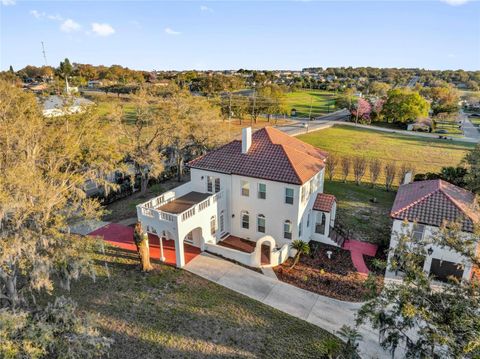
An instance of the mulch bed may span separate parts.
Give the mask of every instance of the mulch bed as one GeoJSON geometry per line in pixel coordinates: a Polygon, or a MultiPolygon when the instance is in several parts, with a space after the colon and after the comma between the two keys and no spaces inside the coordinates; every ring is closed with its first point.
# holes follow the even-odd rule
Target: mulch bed
{"type": "MultiPolygon", "coordinates": [[[[309,291],[313,292],[340,300],[356,302],[365,301],[370,291],[364,286],[367,276],[358,273],[352,263],[349,251],[321,243],[316,243],[310,242],[312,249],[312,254],[309,256],[302,256],[298,264],[292,270],[290,268],[294,260],[290,258],[281,265],[273,268],[278,278],[283,281],[309,291]],[[326,251],[332,251],[331,259],[328,259],[326,251]]],[[[376,281],[380,288],[383,283],[383,277],[379,277],[376,281]]]]}

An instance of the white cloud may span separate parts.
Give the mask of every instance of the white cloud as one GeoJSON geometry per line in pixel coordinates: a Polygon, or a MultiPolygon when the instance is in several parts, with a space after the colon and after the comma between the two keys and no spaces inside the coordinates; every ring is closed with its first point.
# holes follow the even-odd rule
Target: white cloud
{"type": "Polygon", "coordinates": [[[16,0],[1,0],[1,4],[4,6],[9,6],[14,5],[16,4],[16,0]]]}
{"type": "Polygon", "coordinates": [[[61,31],[68,33],[73,32],[80,30],[81,26],[81,25],[71,19],[66,19],[60,26],[61,31]]]}
{"type": "Polygon", "coordinates": [[[200,5],[200,9],[202,12],[206,12],[213,13],[213,9],[204,5],[202,5],[201,7],[200,5]]]}
{"type": "Polygon", "coordinates": [[[63,20],[62,16],[61,16],[57,14],[56,15],[48,14],[44,12],[40,12],[36,10],[31,10],[30,13],[33,16],[37,19],[40,19],[45,18],[49,20],[57,21],[61,21],[63,20]]]}
{"type": "Polygon", "coordinates": [[[164,28],[166,29],[164,30],[166,34],[173,35],[179,35],[182,33],[177,31],[176,31],[170,28],[170,27],[166,27],[168,28],[164,28]]]}
{"type": "Polygon", "coordinates": [[[115,32],[114,28],[110,25],[106,23],[92,23],[91,25],[92,27],[92,31],[99,36],[105,36],[103,37],[109,36],[115,33],[115,32]]]}
{"type": "Polygon", "coordinates": [[[439,0],[441,1],[452,6],[459,6],[465,4],[471,0],[439,0]]]}
{"type": "Polygon", "coordinates": [[[41,13],[36,10],[32,10],[31,9],[30,14],[33,16],[38,19],[44,16],[45,14],[46,13],[41,13]]]}

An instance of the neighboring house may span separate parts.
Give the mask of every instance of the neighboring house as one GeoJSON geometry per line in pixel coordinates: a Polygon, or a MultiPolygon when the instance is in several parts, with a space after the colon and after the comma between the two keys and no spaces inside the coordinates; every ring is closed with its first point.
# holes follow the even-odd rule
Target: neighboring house
{"type": "Polygon", "coordinates": [[[87,87],[91,89],[94,88],[98,88],[102,86],[103,86],[103,82],[99,80],[89,80],[87,83],[87,87]]]}
{"type": "Polygon", "coordinates": [[[335,196],[323,194],[325,160],[327,153],[271,127],[267,127],[252,134],[251,128],[243,129],[242,140],[235,140],[188,163],[191,170],[191,178],[189,182],[137,206],[137,215],[143,227],[165,239],[171,239],[175,241],[177,267],[184,267],[184,242],[250,266],[276,265],[286,260],[290,254],[290,243],[297,238],[306,241],[315,240],[336,245],[330,238],[331,229],[334,225],[336,206],[335,196]]]}
{"type": "MultiPolygon", "coordinates": [[[[461,235],[470,238],[473,234],[474,226],[480,218],[475,194],[439,179],[435,180],[420,181],[402,185],[399,189],[391,211],[393,223],[389,260],[393,255],[393,250],[398,243],[398,236],[404,233],[409,233],[418,238],[426,239],[438,230],[446,222],[461,221],[462,227],[461,235]]],[[[464,257],[452,249],[431,245],[428,249],[424,264],[424,271],[432,275],[439,281],[446,281],[448,276],[452,276],[465,280],[470,279],[472,274],[472,264],[464,257]]],[[[392,279],[401,278],[401,271],[395,273],[387,270],[386,277],[392,279]]],[[[480,246],[477,242],[476,254],[480,246]]]]}
{"type": "Polygon", "coordinates": [[[43,115],[46,117],[54,117],[61,116],[69,114],[80,113],[84,111],[86,107],[94,105],[94,102],[82,97],[68,97],[53,95],[47,97],[43,102],[43,115]]]}

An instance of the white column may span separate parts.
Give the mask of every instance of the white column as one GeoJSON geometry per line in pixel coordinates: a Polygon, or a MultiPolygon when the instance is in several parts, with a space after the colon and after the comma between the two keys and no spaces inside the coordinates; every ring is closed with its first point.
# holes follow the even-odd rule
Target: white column
{"type": "Polygon", "coordinates": [[[163,248],[163,235],[160,235],[159,238],[160,254],[160,261],[165,262],[165,260],[163,248]]]}
{"type": "Polygon", "coordinates": [[[185,263],[184,254],[183,237],[181,240],[178,236],[176,239],[175,237],[175,247],[176,261],[176,265],[179,269],[180,268],[184,267],[185,263]]]}

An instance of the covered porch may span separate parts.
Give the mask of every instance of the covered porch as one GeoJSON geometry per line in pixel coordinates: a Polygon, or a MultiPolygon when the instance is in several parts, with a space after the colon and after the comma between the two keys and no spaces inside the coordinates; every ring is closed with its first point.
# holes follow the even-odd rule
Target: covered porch
{"type": "MultiPolygon", "coordinates": [[[[133,226],[127,226],[115,223],[111,223],[92,232],[88,235],[102,237],[107,242],[117,247],[131,251],[136,251],[136,247],[133,238],[133,226]]],[[[160,246],[160,239],[156,234],[148,233],[149,241],[150,256],[152,260],[161,261],[169,265],[176,266],[176,259],[175,240],[162,239],[162,246],[160,246]]],[[[189,262],[201,252],[200,249],[184,242],[183,248],[184,258],[185,263],[189,262]]]]}
{"type": "Polygon", "coordinates": [[[151,234],[162,238],[154,242],[159,244],[160,257],[163,252],[168,253],[169,247],[174,249],[176,266],[182,268],[187,262],[187,248],[195,248],[199,252],[204,250],[206,242],[215,242],[218,229],[218,222],[224,220],[224,214],[225,200],[223,191],[212,194],[188,190],[191,186],[186,184],[137,206],[137,217],[146,231],[151,234]]]}

